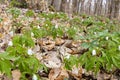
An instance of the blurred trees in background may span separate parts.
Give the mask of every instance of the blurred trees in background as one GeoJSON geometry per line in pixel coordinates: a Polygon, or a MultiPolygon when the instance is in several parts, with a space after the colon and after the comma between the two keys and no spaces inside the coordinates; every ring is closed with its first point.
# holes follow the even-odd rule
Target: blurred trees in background
{"type": "Polygon", "coordinates": [[[12,1],[17,1],[25,5],[26,2],[27,7],[43,11],[53,10],[54,11],[62,11],[68,13],[70,15],[75,14],[73,13],[78,14],[83,14],[94,15],[105,16],[111,18],[119,18],[120,16],[120,0],[8,0],[9,2],[12,1]]]}
{"type": "Polygon", "coordinates": [[[120,16],[120,0],[52,0],[50,1],[54,3],[52,3],[54,7],[57,11],[62,11],[66,12],[70,14],[74,13],[81,14],[96,15],[105,16],[111,18],[119,18],[120,16]],[[60,3],[59,5],[54,5],[57,4],[60,3]]]}

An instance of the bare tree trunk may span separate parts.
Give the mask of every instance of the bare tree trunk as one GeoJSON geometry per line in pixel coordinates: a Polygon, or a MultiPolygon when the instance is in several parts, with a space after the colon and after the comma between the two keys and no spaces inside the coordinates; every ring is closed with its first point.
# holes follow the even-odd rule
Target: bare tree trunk
{"type": "Polygon", "coordinates": [[[97,12],[96,14],[97,10],[97,1],[95,0],[94,4],[95,6],[94,5],[95,10],[94,8],[94,13],[96,16],[97,12]]]}
{"type": "Polygon", "coordinates": [[[111,4],[112,0],[108,1],[108,13],[107,14],[109,18],[111,18],[112,10],[112,5],[111,4]]]}
{"type": "Polygon", "coordinates": [[[62,0],[54,0],[53,6],[54,6],[56,11],[60,11],[61,9],[61,4],[62,0]]]}
{"type": "Polygon", "coordinates": [[[81,0],[81,8],[80,6],[81,10],[80,8],[80,13],[83,13],[81,14],[85,13],[84,10],[85,12],[84,5],[84,0],[81,0]]]}
{"type": "Polygon", "coordinates": [[[115,0],[115,4],[114,11],[114,16],[115,18],[119,16],[119,10],[120,0],[115,0]]]}
{"type": "Polygon", "coordinates": [[[48,6],[52,6],[54,7],[56,11],[62,11],[68,13],[70,17],[73,13],[84,14],[82,13],[89,14],[98,15],[102,15],[106,16],[110,18],[115,18],[119,16],[120,15],[119,11],[120,13],[120,0],[16,0],[22,3],[25,2],[23,3],[27,3],[27,5],[31,8],[38,9],[44,11],[46,11],[47,10],[48,12],[48,6]]]}

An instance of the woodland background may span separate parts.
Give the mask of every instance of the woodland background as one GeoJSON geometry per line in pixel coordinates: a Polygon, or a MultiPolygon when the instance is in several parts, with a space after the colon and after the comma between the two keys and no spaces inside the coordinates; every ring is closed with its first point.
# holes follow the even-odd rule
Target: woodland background
{"type": "MultiPolygon", "coordinates": [[[[83,14],[94,15],[103,16],[111,18],[115,18],[119,19],[120,17],[120,0],[16,0],[18,1],[23,4],[21,4],[22,7],[27,6],[27,7],[43,11],[48,11],[48,8],[55,11],[62,11],[68,13],[69,13],[70,17],[72,13],[73,14],[83,14]]],[[[4,0],[7,1],[16,1],[14,0],[4,0]]]]}

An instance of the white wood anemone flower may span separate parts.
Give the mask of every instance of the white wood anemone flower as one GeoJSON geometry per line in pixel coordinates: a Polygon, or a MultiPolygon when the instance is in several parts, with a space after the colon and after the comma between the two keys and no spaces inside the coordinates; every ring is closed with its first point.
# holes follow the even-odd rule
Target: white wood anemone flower
{"type": "Polygon", "coordinates": [[[119,44],[118,49],[120,52],[120,46],[119,44]]]}
{"type": "Polygon", "coordinates": [[[56,30],[58,28],[58,24],[56,24],[55,26],[56,30]]]}
{"type": "Polygon", "coordinates": [[[38,29],[40,29],[40,26],[37,26],[38,29]]]}
{"type": "Polygon", "coordinates": [[[32,31],[31,34],[32,38],[34,35],[34,33],[32,31]]]}
{"type": "Polygon", "coordinates": [[[98,33],[94,32],[95,35],[98,33]]]}
{"type": "Polygon", "coordinates": [[[14,32],[12,31],[10,31],[9,34],[12,38],[14,36],[14,32]]]}
{"type": "Polygon", "coordinates": [[[93,56],[96,55],[96,50],[92,50],[92,54],[93,56]]]}
{"type": "Polygon", "coordinates": [[[106,39],[107,40],[110,38],[107,36],[106,39]]]}
{"type": "Polygon", "coordinates": [[[33,53],[32,49],[28,49],[27,53],[29,54],[27,55],[32,55],[33,53]]]}
{"type": "Polygon", "coordinates": [[[34,74],[33,75],[32,80],[38,80],[37,76],[34,74]]]}
{"type": "Polygon", "coordinates": [[[10,40],[8,43],[8,46],[12,46],[13,44],[12,40],[11,42],[10,40]]]}

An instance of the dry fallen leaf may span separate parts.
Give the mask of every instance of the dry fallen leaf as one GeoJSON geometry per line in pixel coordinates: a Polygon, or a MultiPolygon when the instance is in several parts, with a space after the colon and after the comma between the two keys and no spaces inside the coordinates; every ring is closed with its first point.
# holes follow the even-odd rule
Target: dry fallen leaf
{"type": "Polygon", "coordinates": [[[55,42],[51,39],[42,39],[38,41],[38,43],[41,47],[42,48],[46,50],[52,50],[55,46],[55,42]]]}
{"type": "Polygon", "coordinates": [[[35,45],[34,49],[33,47],[33,52],[36,53],[40,50],[40,46],[39,45],[35,45]]]}
{"type": "Polygon", "coordinates": [[[69,78],[68,72],[62,67],[63,68],[55,68],[50,71],[49,75],[49,79],[52,80],[64,80],[65,78],[69,78]]]}
{"type": "Polygon", "coordinates": [[[71,46],[74,47],[79,47],[81,43],[80,41],[72,41],[71,46]]]}
{"type": "Polygon", "coordinates": [[[51,70],[48,76],[49,78],[49,80],[55,80],[60,73],[61,71],[61,69],[57,68],[55,68],[51,70]]]}
{"type": "Polygon", "coordinates": [[[21,74],[22,73],[18,70],[13,70],[12,73],[13,80],[20,80],[21,74]]]}
{"type": "Polygon", "coordinates": [[[61,59],[59,57],[57,52],[51,51],[49,52],[48,52],[43,56],[43,60],[42,60],[45,65],[49,68],[59,68],[60,67],[62,63],[61,64],[61,59]]]}
{"type": "Polygon", "coordinates": [[[98,73],[97,76],[97,80],[110,80],[108,79],[113,80],[117,80],[115,79],[111,79],[112,74],[111,76],[111,74],[103,73],[98,73]]]}
{"type": "Polygon", "coordinates": [[[59,76],[54,80],[64,80],[66,77],[68,80],[69,76],[68,73],[62,66],[59,76]]]}
{"type": "Polygon", "coordinates": [[[72,76],[77,80],[81,80],[82,76],[83,69],[81,69],[83,68],[79,66],[78,68],[75,66],[73,66],[72,71],[68,71],[71,76],[72,76]]]}
{"type": "Polygon", "coordinates": [[[56,38],[55,40],[55,44],[58,45],[60,45],[64,43],[64,40],[60,38],[56,38]]]}
{"type": "Polygon", "coordinates": [[[1,34],[3,33],[0,33],[0,37],[1,39],[3,35],[1,34]]]}

